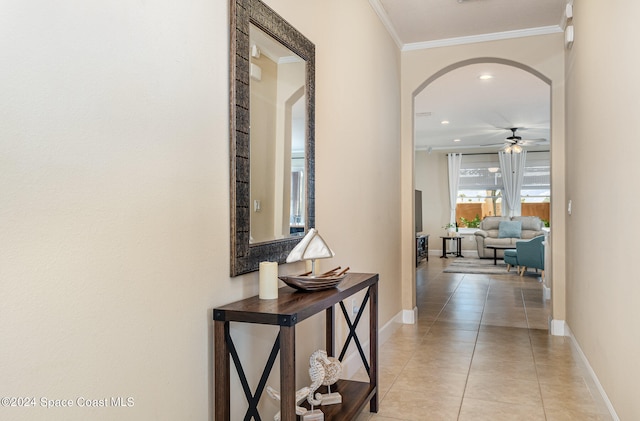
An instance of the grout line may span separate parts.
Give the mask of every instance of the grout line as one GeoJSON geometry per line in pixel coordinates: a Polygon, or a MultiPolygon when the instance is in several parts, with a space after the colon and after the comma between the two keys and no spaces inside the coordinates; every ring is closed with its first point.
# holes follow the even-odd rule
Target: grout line
{"type": "MultiPolygon", "coordinates": [[[[466,295],[465,287],[469,287],[469,297],[474,289],[470,287],[475,284],[486,288],[484,299],[480,313],[480,321],[475,329],[467,329],[473,326],[462,326],[466,332],[464,336],[467,343],[472,351],[457,412],[457,419],[461,418],[463,405],[470,385],[471,371],[474,361],[482,357],[482,353],[478,354],[477,348],[481,329],[485,327],[495,327],[499,338],[501,329],[527,329],[526,335],[534,366],[534,370],[526,379],[534,380],[534,372],[544,420],[548,420],[552,415],[547,412],[552,410],[545,406],[543,391],[545,385],[541,383],[542,365],[546,363],[544,349],[544,334],[538,326],[541,314],[536,299],[537,289],[524,278],[512,283],[499,276],[477,277],[466,274],[449,277],[443,271],[446,265],[438,266],[432,265],[430,269],[425,262],[420,288],[428,289],[432,286],[438,295],[446,289],[446,293],[442,294],[443,301],[430,309],[435,317],[429,316],[427,329],[417,337],[417,344],[424,343],[437,321],[442,323],[446,312],[455,310],[461,313],[461,321],[456,321],[457,317],[452,318],[451,323],[463,323],[466,319],[464,312],[469,311],[477,315],[479,309],[473,308],[457,310],[453,308],[456,296],[466,295]],[[523,328],[521,321],[518,321],[519,326],[509,326],[514,320],[497,318],[494,324],[484,318],[495,313],[499,316],[502,306],[508,313],[517,309],[520,316],[520,310],[524,311],[525,323],[523,328]],[[475,340],[470,334],[475,330],[475,340]],[[540,347],[540,353],[535,353],[537,348],[540,347]]],[[[411,351],[411,356],[403,366],[401,370],[405,369],[408,362],[420,349],[416,347],[411,351]]],[[[468,300],[471,306],[480,306],[480,297],[476,295],[476,300],[468,300]]],[[[451,335],[461,330],[453,324],[451,335]]],[[[461,305],[466,305],[464,296],[460,301],[461,305]]],[[[553,342],[546,345],[553,350],[553,342]]],[[[429,297],[429,294],[423,292],[422,297],[429,297]]],[[[394,379],[394,385],[399,377],[399,373],[394,379]]],[[[587,384],[587,390],[592,393],[591,388],[587,384]]],[[[474,292],[482,293],[478,287],[474,292]]],[[[425,301],[421,299],[421,305],[425,306],[425,301]]],[[[485,336],[485,341],[493,336],[485,336]]],[[[541,309],[548,309],[544,305],[541,309]]]]}
{"type": "MultiPolygon", "coordinates": [[[[480,327],[482,326],[482,321],[486,307],[489,295],[491,288],[491,279],[490,277],[486,293],[481,316],[480,317],[480,321],[476,332],[476,336],[471,357],[468,368],[464,386],[463,391],[460,402],[460,405],[458,409],[457,419],[460,419],[463,404],[466,393],[470,375],[470,371],[472,366],[476,351],[477,344],[478,340],[480,327]]],[[[462,277],[464,278],[466,275],[462,277]]]]}
{"type": "MultiPolygon", "coordinates": [[[[475,338],[466,376],[463,390],[456,419],[460,419],[462,412],[462,408],[469,384],[471,370],[474,360],[478,357],[477,350],[480,329],[482,328],[484,319],[490,310],[489,299],[493,296],[499,300],[495,302],[499,309],[501,303],[499,299],[501,294],[509,290],[502,288],[506,285],[513,288],[513,292],[508,294],[522,303],[522,311],[524,311],[529,347],[533,359],[535,374],[543,412],[546,420],[547,415],[542,396],[542,386],[540,382],[536,357],[534,350],[534,339],[532,323],[534,323],[535,316],[532,320],[528,312],[528,308],[525,295],[529,294],[531,288],[526,288],[526,282],[521,281],[515,283],[511,286],[490,275],[485,278],[473,279],[473,275],[463,274],[459,277],[448,278],[442,278],[447,265],[443,265],[439,270],[427,272],[427,265],[425,262],[421,287],[426,289],[430,286],[441,286],[438,281],[442,280],[442,286],[453,287],[451,292],[447,291],[446,299],[443,304],[437,304],[440,306],[434,318],[430,320],[426,332],[419,337],[419,341],[424,341],[432,330],[436,322],[443,322],[443,314],[453,306],[452,301],[458,293],[461,293],[464,286],[473,284],[486,286],[486,291],[478,325],[475,331],[475,338]]],[[[499,328],[509,329],[514,328],[520,329],[524,327],[487,324],[483,326],[492,326],[499,328]]],[[[416,354],[418,347],[412,350],[412,356],[416,354]]],[[[423,297],[428,297],[428,293],[423,292],[423,297]]],[[[397,382],[397,375],[392,383],[397,382]]],[[[422,305],[418,308],[424,308],[424,300],[422,305]]],[[[403,365],[404,369],[409,360],[403,365]]],[[[453,326],[454,330],[461,330],[453,326]]]]}
{"type": "MultiPolygon", "coordinates": [[[[435,318],[430,322],[428,327],[425,333],[417,340],[415,345],[412,351],[406,361],[401,367],[398,371],[398,375],[395,375],[388,388],[383,394],[379,394],[379,406],[381,405],[388,392],[392,389],[393,386],[397,381],[400,375],[405,369],[409,362],[418,351],[418,347],[425,339],[431,330],[434,324],[438,319],[451,299],[451,298],[462,282],[460,280],[457,285],[455,290],[451,292],[445,303],[443,304],[435,318]]],[[[425,283],[424,285],[425,287],[429,284],[430,280],[428,279],[424,279],[425,283]]],[[[441,271],[434,277],[437,278],[444,272],[441,271]]],[[[372,418],[375,414],[371,414],[368,418],[372,418]]],[[[419,310],[418,312],[418,318],[419,320],[419,310]]],[[[415,305],[418,306],[418,303],[415,305]]],[[[415,321],[418,323],[418,320],[415,321]]]]}
{"type": "Polygon", "coordinates": [[[542,410],[546,421],[548,418],[541,386],[540,381],[538,370],[538,366],[536,357],[536,353],[534,351],[534,347],[530,324],[529,323],[529,319],[526,302],[524,295],[523,289],[521,287],[521,297],[523,302],[523,306],[525,311],[525,317],[527,321],[527,329],[528,333],[529,343],[531,350],[538,389],[540,395],[540,399],[542,406],[542,410]]]}

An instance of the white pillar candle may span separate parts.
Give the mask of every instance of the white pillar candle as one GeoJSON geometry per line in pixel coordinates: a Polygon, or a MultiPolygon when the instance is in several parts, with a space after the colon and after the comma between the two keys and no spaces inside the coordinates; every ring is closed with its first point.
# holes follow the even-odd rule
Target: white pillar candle
{"type": "Polygon", "coordinates": [[[278,298],[278,262],[261,262],[259,270],[259,299],[274,299],[278,298]]]}

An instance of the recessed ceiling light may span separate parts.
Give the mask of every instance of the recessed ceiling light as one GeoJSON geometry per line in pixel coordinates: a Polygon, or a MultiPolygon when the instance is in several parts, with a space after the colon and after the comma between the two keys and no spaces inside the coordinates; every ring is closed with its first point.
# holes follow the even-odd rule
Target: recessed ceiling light
{"type": "Polygon", "coordinates": [[[488,80],[493,78],[493,75],[487,74],[483,74],[479,76],[479,79],[482,80],[488,80]]]}
{"type": "Polygon", "coordinates": [[[456,142],[460,142],[462,140],[460,139],[455,139],[452,141],[456,142]]]}
{"type": "Polygon", "coordinates": [[[447,120],[445,120],[441,121],[442,126],[443,125],[447,125],[451,123],[447,120]]]}

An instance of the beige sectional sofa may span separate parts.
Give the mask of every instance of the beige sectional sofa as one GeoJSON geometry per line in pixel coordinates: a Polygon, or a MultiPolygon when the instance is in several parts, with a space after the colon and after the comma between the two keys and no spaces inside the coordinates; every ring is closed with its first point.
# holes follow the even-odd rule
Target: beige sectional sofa
{"type": "MultiPolygon", "coordinates": [[[[475,232],[478,254],[479,258],[493,258],[495,250],[485,247],[489,245],[513,245],[515,249],[515,241],[522,239],[530,239],[544,234],[543,228],[543,224],[540,218],[532,216],[518,216],[514,217],[487,217],[480,223],[479,230],[475,232]],[[500,237],[500,227],[501,221],[520,221],[521,225],[520,236],[500,237]]],[[[504,256],[504,250],[498,249],[497,256],[501,258],[504,256]]],[[[504,228],[502,234],[506,234],[504,228]]]]}

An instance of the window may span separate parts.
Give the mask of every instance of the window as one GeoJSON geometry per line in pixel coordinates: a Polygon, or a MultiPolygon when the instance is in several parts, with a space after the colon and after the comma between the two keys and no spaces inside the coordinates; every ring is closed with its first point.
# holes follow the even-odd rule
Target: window
{"type": "MultiPolygon", "coordinates": [[[[474,228],[486,216],[502,215],[502,177],[497,154],[484,154],[482,155],[463,155],[461,167],[456,210],[458,225],[474,228]]],[[[550,167],[549,154],[545,152],[528,152],[521,196],[522,207],[521,212],[523,216],[539,216],[548,226],[550,205],[550,167]]]]}

